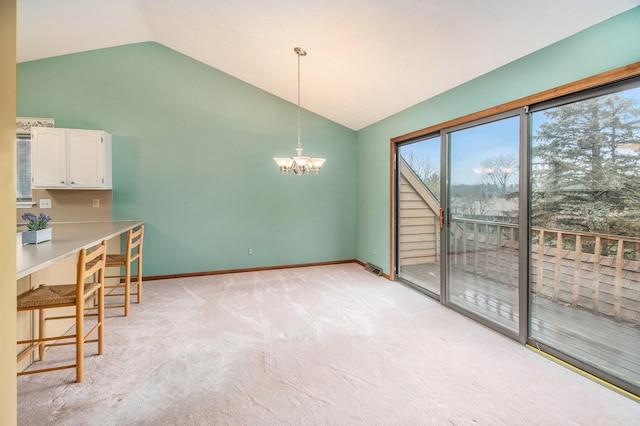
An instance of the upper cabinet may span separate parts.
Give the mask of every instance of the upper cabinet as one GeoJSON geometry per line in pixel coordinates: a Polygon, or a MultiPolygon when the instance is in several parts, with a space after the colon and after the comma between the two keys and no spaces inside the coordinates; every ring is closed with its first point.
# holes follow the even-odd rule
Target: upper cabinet
{"type": "Polygon", "coordinates": [[[90,130],[33,127],[31,144],[32,150],[32,187],[36,189],[112,189],[111,142],[111,136],[104,131],[90,130]]]}

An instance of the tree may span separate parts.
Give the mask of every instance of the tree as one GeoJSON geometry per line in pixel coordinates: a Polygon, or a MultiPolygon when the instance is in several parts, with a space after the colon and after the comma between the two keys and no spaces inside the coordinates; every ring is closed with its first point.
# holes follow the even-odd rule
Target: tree
{"type": "Polygon", "coordinates": [[[484,218],[488,213],[490,202],[490,197],[487,193],[485,184],[476,184],[470,185],[466,184],[456,184],[451,187],[450,202],[450,206],[454,215],[469,218],[484,218]]]}
{"type": "Polygon", "coordinates": [[[518,185],[518,161],[513,154],[508,154],[484,159],[482,163],[483,170],[486,171],[484,175],[486,180],[495,187],[498,197],[505,197],[507,193],[507,189],[509,185],[518,185]]]}
{"type": "Polygon", "coordinates": [[[402,157],[420,180],[424,183],[425,187],[438,199],[440,194],[440,175],[439,170],[431,159],[427,154],[413,151],[410,151],[402,156],[402,157]]]}
{"type": "Polygon", "coordinates": [[[535,137],[532,152],[532,221],[534,226],[555,227],[560,229],[624,235],[640,235],[638,224],[640,217],[640,179],[638,175],[640,168],[640,158],[638,150],[640,146],[640,108],[635,100],[612,94],[568,104],[537,113],[545,117],[535,137]]]}

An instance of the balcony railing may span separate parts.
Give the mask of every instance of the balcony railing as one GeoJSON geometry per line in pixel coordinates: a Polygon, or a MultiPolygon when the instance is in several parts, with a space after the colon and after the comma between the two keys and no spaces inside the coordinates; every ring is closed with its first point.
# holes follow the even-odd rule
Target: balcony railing
{"type": "MultiPolygon", "coordinates": [[[[548,298],[554,302],[590,310],[596,313],[635,325],[640,325],[640,238],[636,238],[533,227],[531,238],[530,278],[532,292],[535,296],[548,298]]],[[[451,267],[465,271],[489,280],[511,286],[518,286],[517,268],[519,252],[518,225],[457,218],[452,221],[450,229],[451,267]]]]}

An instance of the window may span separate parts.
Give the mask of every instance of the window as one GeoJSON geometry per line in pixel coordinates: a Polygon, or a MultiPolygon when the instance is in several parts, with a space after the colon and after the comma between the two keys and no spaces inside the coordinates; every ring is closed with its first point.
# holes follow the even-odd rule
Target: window
{"type": "Polygon", "coordinates": [[[446,208],[450,212],[447,239],[447,250],[448,298],[449,302],[499,327],[503,327],[516,335],[520,330],[519,271],[519,210],[520,192],[519,183],[520,111],[512,111],[503,116],[459,126],[446,132],[448,146],[447,201],[446,208]]]}
{"type": "Polygon", "coordinates": [[[640,383],[640,316],[640,198],[638,191],[640,184],[640,83],[620,85],[586,98],[577,97],[532,108],[531,185],[530,337],[548,352],[557,351],[606,373],[613,384],[633,383],[636,393],[640,383]]]}
{"type": "Polygon", "coordinates": [[[51,118],[16,117],[16,130],[17,134],[16,141],[17,160],[16,175],[17,184],[16,199],[18,207],[32,207],[31,165],[31,142],[30,133],[32,127],[55,127],[55,120],[51,118]]]}
{"type": "Polygon", "coordinates": [[[398,171],[397,228],[399,239],[397,244],[398,276],[409,284],[439,299],[441,290],[440,231],[440,202],[441,170],[440,157],[441,137],[437,135],[399,146],[396,167],[398,171]]]}
{"type": "Polygon", "coordinates": [[[18,135],[16,139],[17,147],[17,203],[26,202],[31,203],[32,199],[31,176],[31,141],[29,135],[18,135]]]}

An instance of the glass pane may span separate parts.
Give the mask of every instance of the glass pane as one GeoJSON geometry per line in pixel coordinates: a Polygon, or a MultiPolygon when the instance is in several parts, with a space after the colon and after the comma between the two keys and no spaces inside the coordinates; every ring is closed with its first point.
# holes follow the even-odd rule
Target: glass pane
{"type": "Polygon", "coordinates": [[[399,173],[398,180],[400,184],[398,208],[398,247],[399,251],[398,268],[398,276],[436,295],[440,295],[440,182],[440,137],[435,137],[399,147],[399,173]]]}
{"type": "Polygon", "coordinates": [[[518,316],[518,224],[520,119],[516,116],[505,119],[449,133],[449,158],[448,203],[449,214],[448,239],[448,300],[464,309],[517,333],[519,329],[518,316]]]}
{"type": "Polygon", "coordinates": [[[530,328],[532,338],[636,387],[640,386],[640,120],[640,87],[536,112],[532,116],[531,196],[530,299],[530,328]]]}
{"type": "Polygon", "coordinates": [[[17,141],[17,201],[29,201],[32,199],[31,178],[31,145],[29,137],[18,137],[16,143],[17,141]]]}

